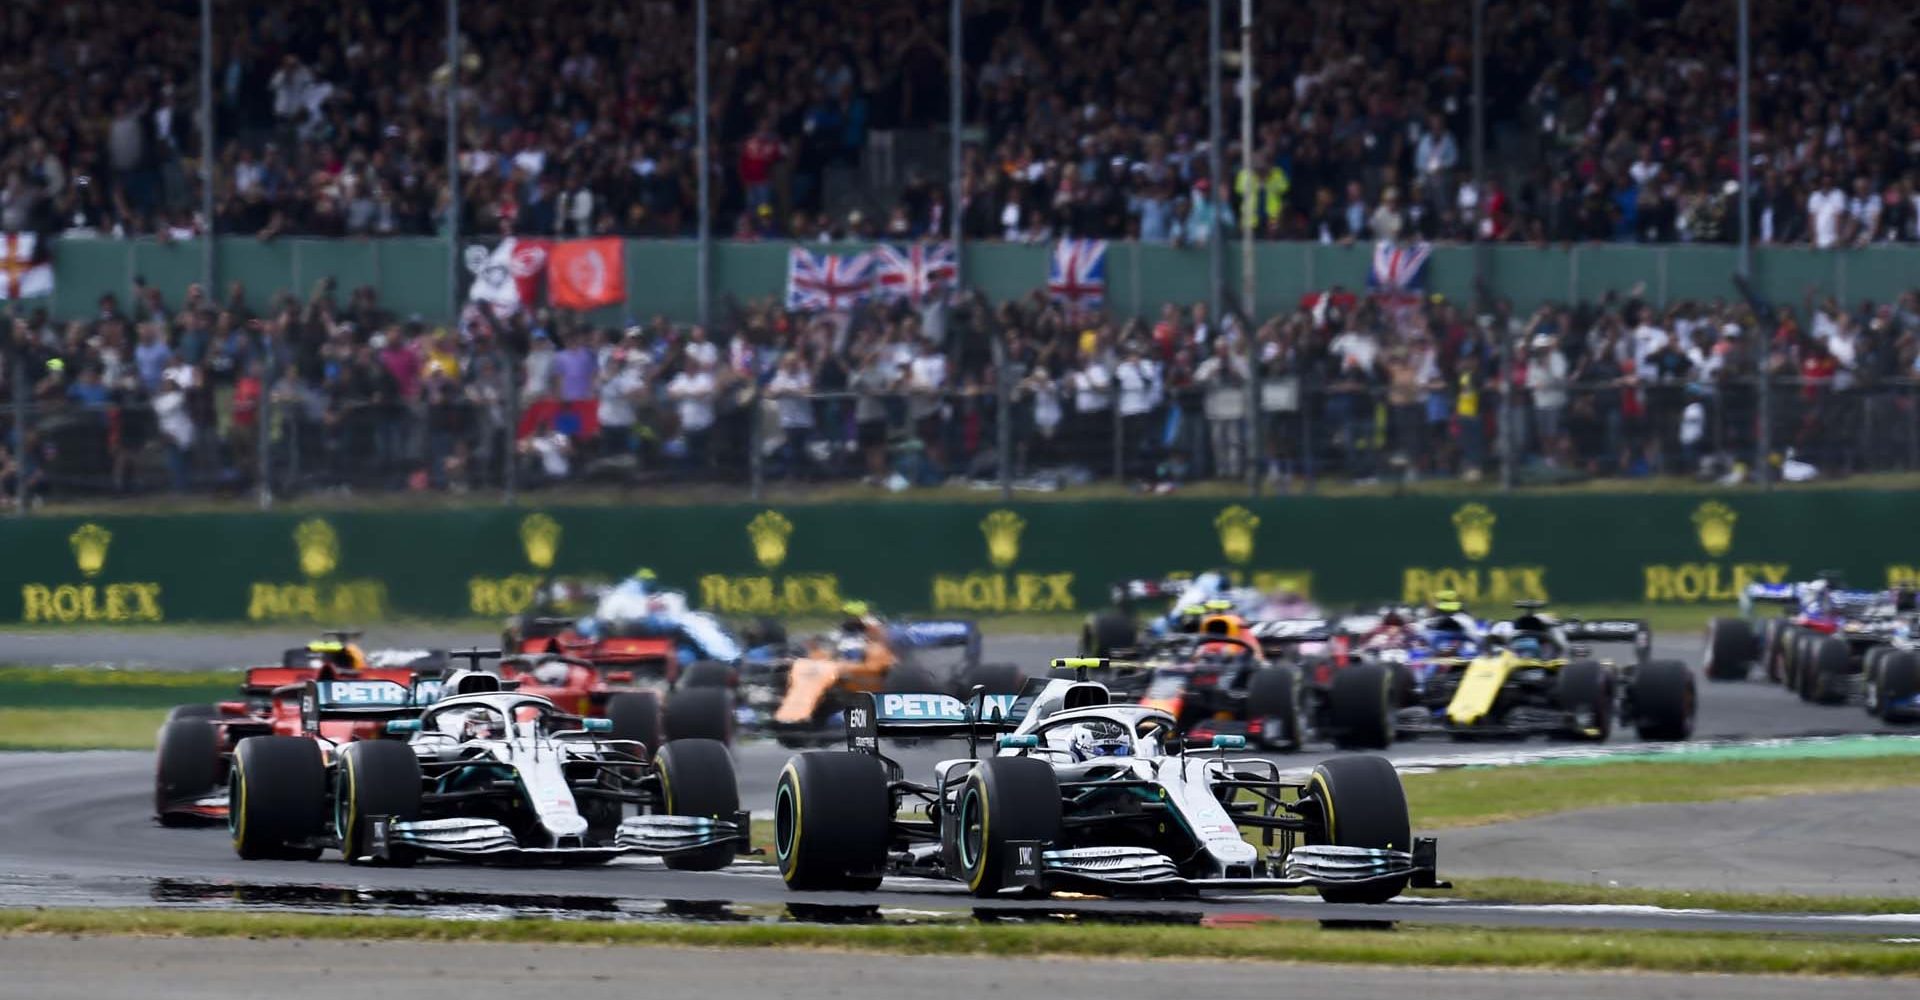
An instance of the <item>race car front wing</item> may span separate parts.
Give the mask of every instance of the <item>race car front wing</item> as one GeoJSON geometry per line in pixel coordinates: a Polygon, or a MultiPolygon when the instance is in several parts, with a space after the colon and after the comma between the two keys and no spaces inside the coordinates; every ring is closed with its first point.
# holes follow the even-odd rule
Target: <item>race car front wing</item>
{"type": "Polygon", "coordinates": [[[1018,859],[1035,858],[1037,862],[1006,866],[1007,878],[1003,888],[1045,891],[1066,888],[1086,888],[1110,893],[1221,890],[1263,891],[1340,886],[1357,887],[1386,883],[1403,883],[1413,888],[1447,888],[1450,884],[1436,879],[1437,845],[1433,838],[1416,838],[1411,851],[1316,845],[1295,846],[1278,864],[1277,875],[1270,861],[1263,872],[1252,868],[1214,877],[1185,877],[1171,858],[1149,848],[1116,846],[1048,850],[1041,841],[1012,841],[1018,859]]]}
{"type": "Polygon", "coordinates": [[[539,847],[522,846],[506,826],[494,820],[468,818],[397,820],[382,816],[372,817],[367,852],[375,860],[388,860],[400,853],[411,852],[456,860],[508,864],[600,864],[625,854],[676,855],[727,843],[734,844],[738,852],[747,854],[750,820],[747,812],[737,812],[731,820],[669,815],[631,816],[620,823],[613,844],[566,843],[539,847]]]}

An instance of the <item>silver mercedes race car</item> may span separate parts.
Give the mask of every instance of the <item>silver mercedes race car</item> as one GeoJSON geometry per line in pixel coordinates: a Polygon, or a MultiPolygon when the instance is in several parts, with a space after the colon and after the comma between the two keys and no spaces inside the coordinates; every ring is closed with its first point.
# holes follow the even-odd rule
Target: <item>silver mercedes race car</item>
{"type": "Polygon", "coordinates": [[[1155,707],[1113,703],[1105,685],[1086,681],[1087,671],[1107,668],[1105,658],[1055,659],[1054,668],[1077,676],[1031,680],[1017,696],[976,693],[970,701],[939,693],[862,695],[847,712],[848,750],[803,752],[789,759],[775,789],[775,844],[779,870],[790,889],[871,890],[890,874],[962,881],[975,896],[991,896],[1007,890],[1159,895],[1313,887],[1329,902],[1382,903],[1409,887],[1435,887],[1436,842],[1411,836],[1407,804],[1397,773],[1383,757],[1349,756],[1322,762],[1304,781],[1285,781],[1273,761],[1228,755],[1245,747],[1245,737],[1222,735],[1199,748],[1183,746],[1173,715],[1155,707]],[[930,783],[911,781],[879,749],[881,737],[965,737],[969,756],[940,762],[930,783]]]}
{"type": "Polygon", "coordinates": [[[726,746],[714,740],[676,740],[657,748],[603,737],[612,723],[564,713],[545,697],[513,691],[495,674],[464,670],[447,679],[436,702],[420,707],[406,687],[388,680],[310,681],[301,701],[305,736],[254,736],[238,743],[231,772],[229,829],[241,858],[313,858],[336,846],[349,863],[410,864],[426,855],[472,862],[527,864],[592,864],[630,853],[661,854],[670,868],[716,870],[748,850],[749,816],[740,810],[734,770],[726,746]],[[384,719],[388,738],[336,744],[320,735],[320,721],[341,718],[384,719]]]}

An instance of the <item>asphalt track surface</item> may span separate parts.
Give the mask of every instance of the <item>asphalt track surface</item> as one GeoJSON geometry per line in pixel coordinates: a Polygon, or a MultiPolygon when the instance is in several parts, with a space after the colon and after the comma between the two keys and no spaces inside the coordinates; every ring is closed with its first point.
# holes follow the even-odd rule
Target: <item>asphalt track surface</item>
{"type": "Polygon", "coordinates": [[[1807,996],[1844,1000],[1911,996],[1912,981],[1698,975],[1456,971],[1160,961],[1054,960],[731,951],[719,962],[713,952],[694,949],[595,948],[537,945],[371,943],[314,941],[0,937],[0,998],[95,1000],[100,997],[138,996],[156,1000],[217,1000],[258,997],[265,983],[278,1000],[333,1000],[345,996],[400,996],[418,1000],[465,1000],[477,996],[562,996],[587,1000],[657,996],[729,996],[816,1000],[854,996],[912,997],[916,1000],[968,1000],[1004,994],[1069,1000],[1201,995],[1213,1000],[1347,1000],[1418,995],[1429,1000],[1680,1000],[1797,1000],[1807,996]]]}
{"type": "MultiPolygon", "coordinates": [[[[304,906],[342,900],[405,910],[444,897],[454,911],[488,908],[490,899],[511,900],[514,912],[551,909],[670,914],[690,902],[725,913],[726,907],[844,906],[1043,914],[1069,910],[1187,920],[1203,914],[1250,913],[1312,920],[1412,920],[1447,923],[1787,932],[1829,931],[1898,936],[1920,936],[1920,916],[1832,919],[1606,907],[1513,907],[1440,901],[1409,901],[1356,910],[1295,896],[1216,896],[1205,901],[1007,900],[977,903],[953,885],[893,878],[876,893],[790,893],[768,865],[742,864],[721,873],[675,873],[649,861],[627,860],[608,868],[545,870],[485,868],[432,863],[409,869],[355,868],[332,856],[320,862],[241,862],[219,830],[163,829],[151,821],[151,754],[136,752],[69,753],[0,755],[0,905],[227,905],[254,899],[304,906]]],[[[1702,685],[1699,737],[1774,737],[1878,730],[1859,708],[1808,706],[1763,683],[1702,685]]],[[[204,637],[124,632],[65,642],[98,653],[65,660],[216,666],[239,664],[281,644],[281,638],[246,635],[228,660],[206,650],[204,637]]],[[[761,741],[740,746],[735,757],[744,806],[763,813],[771,808],[773,782],[789,751],[761,741]]],[[[1513,754],[1515,744],[1454,744],[1420,741],[1396,746],[1390,755],[1404,760],[1439,754],[1513,754]]],[[[987,656],[1036,665],[1061,644],[1035,638],[990,638],[987,656]]],[[[923,745],[894,752],[909,774],[927,774],[933,761],[964,750],[923,745]]],[[[1802,864],[1820,864],[1819,846],[1842,833],[1810,819],[1800,829],[1810,850],[1802,864]]],[[[1555,834],[1568,858],[1585,859],[1593,834],[1577,828],[1555,834]]],[[[1656,653],[1698,663],[1697,637],[1657,641],[1656,653]]],[[[428,634],[369,638],[374,643],[457,645],[469,637],[428,634]]],[[[0,634],[0,661],[42,659],[20,653],[13,633],[0,634]]],[[[1457,853],[1454,834],[1441,836],[1442,876],[1457,853]]],[[[1284,766],[1305,768],[1326,751],[1282,757],[1284,766]]],[[[1575,862],[1563,877],[1579,880],[1590,868],[1575,862]]],[[[1763,890],[1765,884],[1734,884],[1721,888],[1763,890]]]]}

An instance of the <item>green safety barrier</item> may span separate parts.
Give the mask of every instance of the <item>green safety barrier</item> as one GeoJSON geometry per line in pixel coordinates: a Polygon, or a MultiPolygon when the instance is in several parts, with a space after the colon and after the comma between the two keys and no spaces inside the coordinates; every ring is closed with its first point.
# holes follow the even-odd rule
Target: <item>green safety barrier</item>
{"type": "Polygon", "coordinates": [[[1584,603],[1721,603],[1735,600],[1747,581],[1789,581],[1834,568],[1862,587],[1920,583],[1920,529],[1910,496],[1900,492],[1812,491],[1741,495],[1291,498],[1239,503],[1185,499],[994,504],[893,502],[828,504],[461,509],[437,511],[22,518],[0,522],[0,622],[65,625],[189,621],[360,624],[391,618],[501,617],[524,608],[546,574],[621,577],[644,565],[705,608],[728,615],[829,615],[854,598],[888,611],[972,615],[1087,611],[1104,605],[1115,580],[1224,569],[1262,588],[1290,587],[1327,602],[1421,601],[1437,590],[1457,590],[1470,606],[1490,608],[1521,598],[1584,603]]]}
{"type": "MultiPolygon", "coordinates": [[[[403,317],[417,313],[430,322],[446,322],[449,298],[446,242],[422,236],[364,240],[280,239],[268,242],[239,236],[218,238],[219,291],[238,280],[256,310],[282,290],[306,299],[322,278],[334,277],[338,302],[362,284],[376,288],[383,305],[403,317]]],[[[1492,294],[1509,298],[1522,316],[1544,303],[1590,300],[1644,286],[1644,297],[1659,304],[1682,299],[1734,298],[1735,248],[1703,245],[1641,246],[1600,245],[1568,247],[1498,246],[1488,249],[1487,272],[1492,294]]],[[[110,293],[129,304],[137,277],[160,289],[176,305],[188,284],[204,279],[199,241],[70,239],[56,243],[53,314],[62,320],[96,315],[98,296],[110,293]]],[[[1770,302],[1798,305],[1809,287],[1848,300],[1892,301],[1911,288],[1920,264],[1920,250],[1906,246],[1829,250],[1767,247],[1754,250],[1753,288],[1770,302]]],[[[1107,260],[1107,306],[1120,316],[1155,316],[1163,304],[1208,300],[1208,259],[1205,249],[1114,242],[1107,260]]],[[[686,240],[628,240],[624,253],[628,303],[589,314],[594,323],[617,324],[663,315],[677,321],[694,320],[698,302],[696,245],[686,240]]],[[[1293,306],[1308,292],[1365,287],[1371,246],[1288,242],[1256,243],[1257,311],[1263,316],[1293,306]]],[[[1044,285],[1050,248],[1044,245],[967,244],[963,249],[967,282],[995,301],[1018,299],[1044,285]]],[[[784,294],[786,244],[718,242],[713,246],[714,301],[763,299],[784,294]]],[[[1471,297],[1473,266],[1469,247],[1435,247],[1429,265],[1429,291],[1463,303],[1471,297]]],[[[1227,269],[1228,292],[1237,296],[1241,270],[1236,256],[1227,269]]]]}

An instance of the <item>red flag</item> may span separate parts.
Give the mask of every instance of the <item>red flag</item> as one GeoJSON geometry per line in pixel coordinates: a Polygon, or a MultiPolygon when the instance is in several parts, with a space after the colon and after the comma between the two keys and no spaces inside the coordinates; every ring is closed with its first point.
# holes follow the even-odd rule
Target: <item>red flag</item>
{"type": "Polygon", "coordinates": [[[555,242],[550,249],[548,271],[549,300],[554,307],[581,310],[623,303],[626,298],[623,241],[617,237],[555,242]]]}

